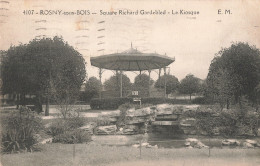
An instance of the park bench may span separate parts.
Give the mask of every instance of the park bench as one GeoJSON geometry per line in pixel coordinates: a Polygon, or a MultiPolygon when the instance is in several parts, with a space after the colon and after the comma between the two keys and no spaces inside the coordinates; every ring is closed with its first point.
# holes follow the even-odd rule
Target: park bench
{"type": "Polygon", "coordinates": [[[138,91],[132,91],[133,103],[138,102],[139,102],[139,103],[141,107],[142,101],[141,103],[141,99],[138,94],[138,91]]]}

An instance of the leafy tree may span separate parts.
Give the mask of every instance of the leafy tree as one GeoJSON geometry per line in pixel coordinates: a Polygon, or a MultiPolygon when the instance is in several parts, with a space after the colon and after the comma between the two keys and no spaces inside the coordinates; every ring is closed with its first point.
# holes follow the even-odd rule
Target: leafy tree
{"type": "Polygon", "coordinates": [[[228,108],[231,98],[234,103],[239,103],[241,108],[241,97],[245,96],[254,103],[256,103],[258,97],[256,88],[260,81],[260,53],[258,49],[254,46],[250,46],[246,43],[233,43],[229,48],[224,48],[217,53],[210,66],[209,71],[207,78],[208,91],[214,99],[224,105],[225,100],[228,108]]]}
{"type": "Polygon", "coordinates": [[[42,99],[46,97],[46,110],[45,115],[49,115],[48,107],[50,98],[58,103],[68,103],[76,99],[81,86],[85,78],[86,73],[84,59],[80,53],[63,41],[63,39],[55,36],[53,39],[49,38],[44,38],[40,40],[35,39],[24,45],[14,46],[10,47],[7,52],[7,56],[3,60],[3,64],[1,67],[2,82],[3,82],[2,90],[4,94],[10,93],[18,94],[22,96],[23,99],[26,94],[33,94],[37,96],[38,101],[38,105],[42,105],[42,99]]]}
{"type": "MultiPolygon", "coordinates": [[[[119,93],[120,89],[120,74],[118,73],[115,74],[117,75],[112,76],[107,80],[104,82],[104,86],[106,90],[114,91],[118,91],[119,93]]],[[[125,91],[130,90],[132,85],[129,78],[124,74],[122,74],[122,90],[125,91]]]]}
{"type": "Polygon", "coordinates": [[[200,91],[201,87],[200,83],[200,79],[191,74],[188,74],[183,80],[182,78],[179,88],[179,92],[183,94],[188,94],[190,97],[190,101],[191,99],[191,97],[193,93],[201,92],[200,91]]]}
{"type": "Polygon", "coordinates": [[[155,83],[155,87],[158,88],[164,88],[165,82],[165,77],[166,79],[166,94],[169,94],[177,90],[180,84],[178,80],[178,78],[177,78],[173,75],[164,75],[160,77],[155,83]]]}
{"type": "Polygon", "coordinates": [[[148,96],[149,92],[149,85],[150,87],[153,83],[153,81],[151,78],[149,82],[149,76],[146,74],[141,74],[137,76],[136,75],[134,82],[133,88],[136,90],[137,90],[143,94],[144,96],[148,96]]]}
{"type": "Polygon", "coordinates": [[[102,86],[100,80],[99,80],[95,77],[90,77],[88,81],[86,83],[85,90],[85,94],[84,96],[85,100],[89,101],[94,97],[98,97],[99,93],[100,93],[101,87],[102,86]]]}

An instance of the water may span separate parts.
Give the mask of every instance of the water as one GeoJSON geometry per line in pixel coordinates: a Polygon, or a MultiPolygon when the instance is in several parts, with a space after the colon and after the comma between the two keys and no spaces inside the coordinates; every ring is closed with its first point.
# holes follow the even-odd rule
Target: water
{"type": "MultiPolygon", "coordinates": [[[[185,139],[190,138],[195,138],[202,142],[204,144],[211,147],[212,148],[226,148],[226,146],[222,147],[222,142],[225,138],[218,137],[210,138],[203,136],[197,137],[199,136],[189,136],[185,135],[171,136],[166,134],[162,134],[150,133],[148,134],[140,135],[108,135],[100,136],[102,135],[97,136],[93,136],[92,138],[95,143],[103,145],[118,146],[131,146],[137,144],[139,144],[140,140],[142,140],[142,143],[146,142],[153,146],[157,145],[158,148],[184,148],[185,146],[185,139]]],[[[240,141],[241,145],[239,146],[230,146],[227,148],[242,148],[242,144],[245,140],[245,138],[240,138],[236,139],[236,140],[240,141]]],[[[260,138],[254,138],[254,140],[260,141],[260,138]]]]}

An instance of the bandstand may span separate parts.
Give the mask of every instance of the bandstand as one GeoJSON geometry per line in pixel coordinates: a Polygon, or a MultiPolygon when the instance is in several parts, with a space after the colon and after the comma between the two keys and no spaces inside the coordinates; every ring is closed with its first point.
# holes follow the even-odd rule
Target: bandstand
{"type": "MultiPolygon", "coordinates": [[[[167,66],[174,62],[176,58],[172,58],[165,55],[161,55],[157,53],[143,53],[133,48],[131,43],[131,48],[123,52],[104,55],[99,56],[95,57],[91,57],[90,62],[91,60],[91,65],[99,68],[99,78],[101,82],[102,74],[102,70],[105,69],[111,70],[115,71],[120,72],[120,97],[122,97],[122,75],[123,71],[139,71],[141,75],[142,70],[143,71],[148,71],[149,75],[149,81],[150,79],[150,74],[152,70],[159,70],[158,74],[160,79],[161,70],[163,69],[164,71],[164,75],[166,75],[166,70],[167,66]]],[[[164,96],[166,96],[166,80],[165,78],[164,87],[164,96]]],[[[150,85],[148,85],[149,87],[149,97],[150,95],[150,85]]],[[[101,94],[100,97],[101,99],[101,94]]]]}

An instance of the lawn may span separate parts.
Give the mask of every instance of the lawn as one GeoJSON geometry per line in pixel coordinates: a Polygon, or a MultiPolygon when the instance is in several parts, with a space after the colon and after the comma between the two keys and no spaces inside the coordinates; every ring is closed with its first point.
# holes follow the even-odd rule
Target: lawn
{"type": "Polygon", "coordinates": [[[22,166],[50,166],[54,165],[57,166],[61,165],[65,166],[78,165],[130,165],[147,165],[151,166],[164,165],[228,165],[240,165],[247,166],[260,165],[260,149],[225,149],[215,148],[211,149],[211,156],[208,158],[208,149],[188,149],[184,148],[176,149],[166,149],[162,148],[156,149],[152,149],[142,148],[142,154],[140,159],[140,149],[132,147],[120,146],[104,146],[94,143],[87,144],[75,144],[75,153],[73,153],[74,149],[74,145],[68,144],[47,144],[42,146],[42,150],[39,152],[28,153],[12,154],[5,154],[1,156],[1,162],[3,166],[13,166],[17,165],[22,166]]]}

